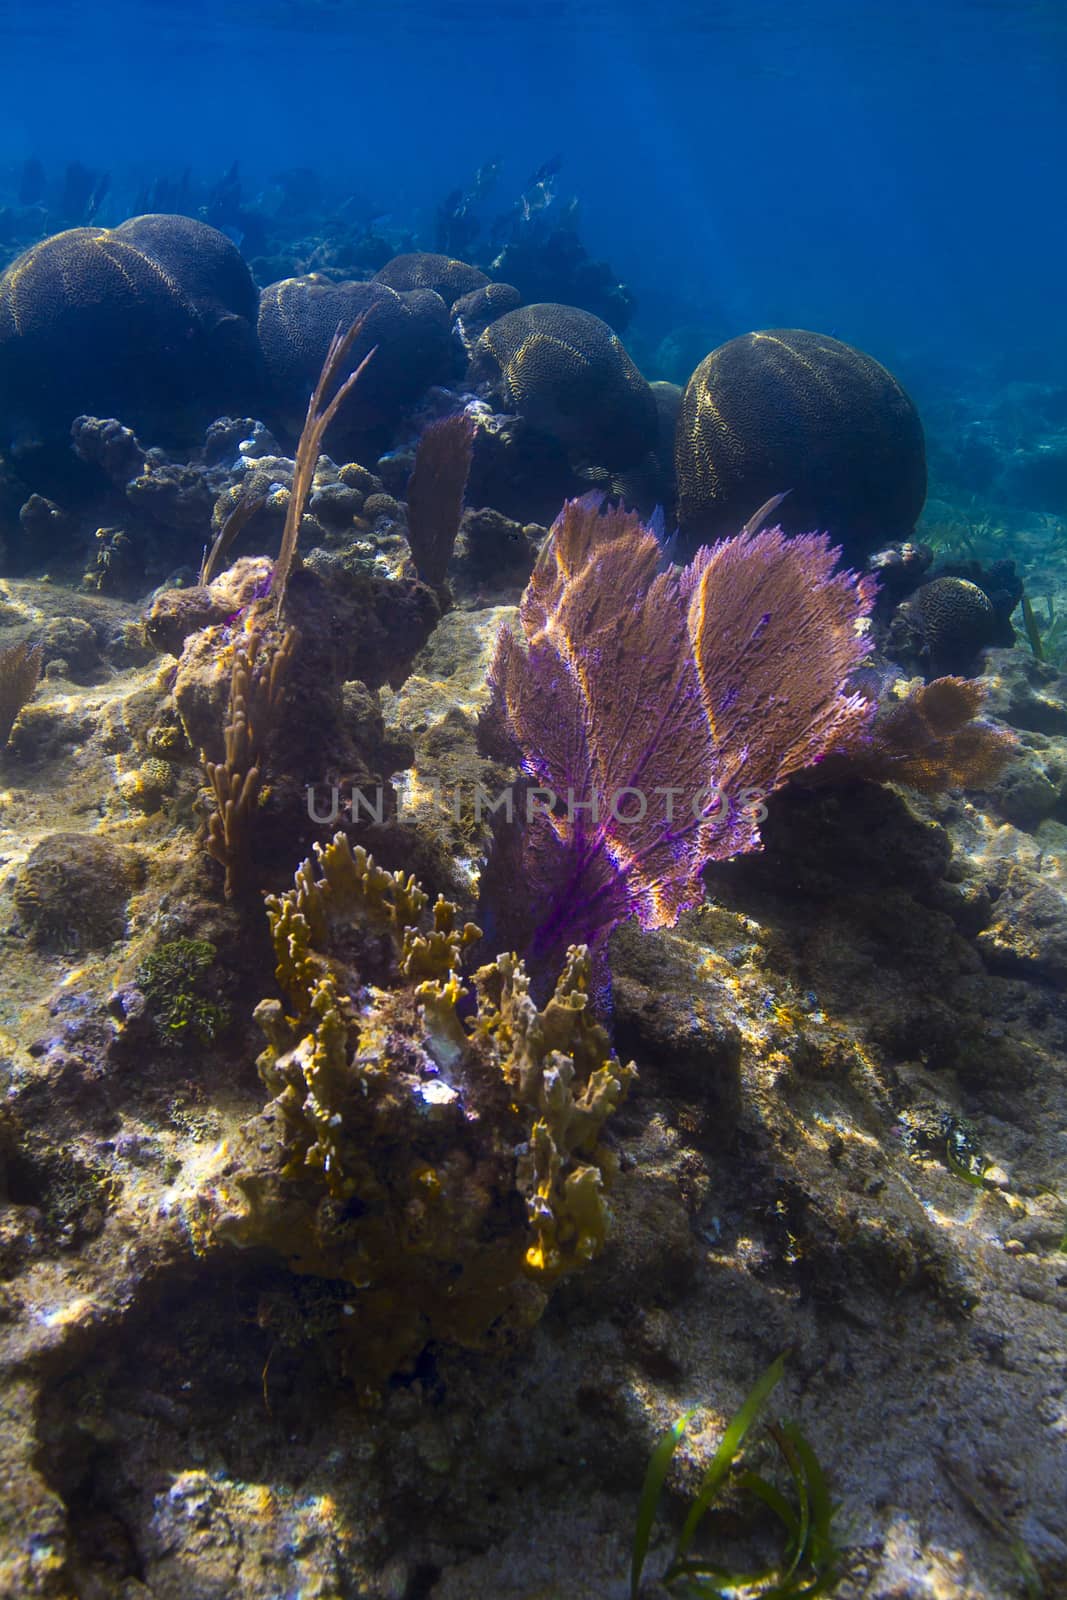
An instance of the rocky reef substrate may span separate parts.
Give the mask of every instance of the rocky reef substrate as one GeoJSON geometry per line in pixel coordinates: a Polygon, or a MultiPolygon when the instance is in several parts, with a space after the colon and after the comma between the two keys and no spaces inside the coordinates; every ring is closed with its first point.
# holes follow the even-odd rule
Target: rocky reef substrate
{"type": "MultiPolygon", "coordinates": [[[[269,987],[272,961],[266,916],[222,902],[219,872],[197,843],[200,771],[176,690],[192,671],[142,629],[140,606],[15,579],[4,587],[2,646],[29,633],[50,641],[44,679],[3,756],[0,817],[5,985],[0,1123],[0,1595],[99,1600],[274,1600],[280,1593],[389,1600],[605,1600],[625,1594],[637,1496],[654,1440],[683,1409],[699,1408],[670,1471],[670,1514],[680,1516],[729,1416],[775,1354],[790,1351],[781,1406],[803,1426],[841,1503],[845,1600],[1005,1600],[1019,1592],[1021,1547],[1051,1594],[1067,1583],[1061,1509],[1065,1396],[1060,1348],[1066,1300],[1067,681],[1019,649],[986,653],[990,713],[1019,733],[1019,755],[990,792],[923,801],[889,788],[792,789],[772,800],[761,853],[708,871],[708,902],[666,933],[620,929],[612,944],[614,1047],[639,1075],[611,1120],[613,1231],[598,1258],[557,1285],[538,1323],[470,1349],[432,1338],[371,1391],[343,1331],[358,1285],[290,1268],[270,1250],[237,1247],[217,1225],[235,1152],[264,1112],[253,1009],[269,987]]],[[[428,780],[494,781],[474,738],[491,638],[516,591],[503,566],[474,569],[457,608],[373,686],[353,677],[339,703],[345,738],[411,802],[382,829],[384,850],[463,902],[485,837],[435,804],[428,780]]],[[[397,501],[357,584],[396,581],[397,501]]],[[[506,525],[521,568],[536,532],[506,525]]],[[[464,561],[492,539],[468,518],[464,561]]],[[[336,580],[317,556],[306,593],[336,580]]]]}

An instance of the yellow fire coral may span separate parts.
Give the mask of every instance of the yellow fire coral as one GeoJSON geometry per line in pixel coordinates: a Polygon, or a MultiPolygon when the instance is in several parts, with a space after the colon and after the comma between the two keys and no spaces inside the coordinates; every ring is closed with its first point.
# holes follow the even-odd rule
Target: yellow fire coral
{"type": "Polygon", "coordinates": [[[535,1237],[526,1254],[527,1269],[551,1278],[593,1257],[604,1243],[607,1215],[602,1199],[604,1180],[614,1171],[612,1153],[599,1141],[604,1121],[622,1098],[635,1072],[608,1053],[607,1035],[588,1009],[589,958],[583,947],[572,947],[551,999],[542,1012],[534,1005],[522,963],[505,954],[475,974],[478,1008],[475,1033],[491,1044],[519,1115],[533,1118],[528,1144],[518,1162],[518,1179],[535,1237]]]}
{"type": "Polygon", "coordinates": [[[294,1269],[350,1284],[344,1333],[369,1388],[415,1357],[430,1338],[474,1346],[488,1345],[538,1320],[552,1281],[594,1257],[610,1225],[604,1191],[614,1166],[601,1132],[634,1075],[615,1058],[589,1007],[588,957],[581,947],[570,950],[553,997],[538,1010],[521,963],[509,955],[479,969],[470,989],[459,975],[464,949],[481,935],[443,898],[428,912],[427,896],[412,878],[385,870],[340,834],[298,870],[293,889],[267,901],[279,981],[287,1001],[265,1000],[255,1013],[269,1040],[258,1065],[273,1100],[249,1126],[233,1179],[233,1209],[221,1229],[237,1242],[280,1252],[294,1269]]]}

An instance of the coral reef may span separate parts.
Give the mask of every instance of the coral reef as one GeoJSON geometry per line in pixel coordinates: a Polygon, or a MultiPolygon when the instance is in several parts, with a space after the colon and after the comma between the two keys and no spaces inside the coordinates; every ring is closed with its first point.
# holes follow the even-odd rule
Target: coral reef
{"type": "MultiPolygon", "coordinates": [[[[1067,916],[1067,694],[1063,658],[1063,384],[1004,384],[993,350],[922,390],[940,499],[910,541],[881,548],[874,585],[823,568],[824,542],[754,532],[671,573],[672,544],[616,511],[549,541],[522,611],[513,609],[562,498],[593,482],[642,509],[672,497],[665,447],[682,391],[653,385],[659,438],[636,464],[600,466],[570,424],[538,429],[497,385],[484,401],[454,388],[463,356],[520,290],[444,273],[424,295],[449,358],[432,385],[364,420],[357,410],[385,344],[352,391],[352,452],[278,444],[250,395],[200,433],[206,416],[81,416],[47,462],[0,463],[0,533],[18,576],[0,586],[0,648],[41,655],[42,679],[10,731],[0,804],[0,1355],[0,1593],[23,1600],[373,1595],[374,1600],[598,1600],[622,1592],[648,1453],[681,1410],[691,1413],[665,1485],[676,1511],[691,1500],[753,1378],[788,1344],[787,1397],[841,1507],[847,1595],[1004,1597],[1064,1591],[1062,1377],[1055,1359],[1064,1311],[1067,916]],[[501,836],[477,902],[493,821],[469,799],[507,790],[522,754],[499,717],[475,730],[502,622],[531,682],[510,687],[536,765],[567,776],[573,725],[611,778],[662,719],[732,784],[762,785],[771,740],[790,774],[745,817],[722,814],[702,868],[612,818],[604,851],[644,914],[598,930],[594,957],[496,955],[526,938],[529,829],[501,836]],[[412,548],[443,554],[455,530],[459,474],[411,473],[420,440],[462,411],[477,429],[467,503],[446,581],[412,577],[412,548]],[[997,625],[970,654],[932,656],[917,633],[891,669],[881,655],[935,590],[997,625]],[[231,898],[195,834],[204,794],[200,752],[220,773],[217,852],[237,864],[243,801],[245,889],[231,898]],[[670,699],[673,638],[697,734],[670,699]],[[798,571],[823,602],[798,621],[790,598],[798,571]],[[292,629],[284,686],[264,681],[284,629],[292,629]],[[1025,580],[1032,614],[1014,649],[1009,618],[1025,580]]],[[[380,268],[432,273],[418,235],[308,171],[279,174],[254,195],[234,164],[218,176],[149,180],[140,209],[187,211],[239,238],[261,282],[314,273],[339,288],[380,268]]],[[[490,236],[477,220],[493,165],[440,209],[445,264],[512,260],[527,297],[626,313],[626,293],[582,260],[570,211],[555,198],[559,161],[546,162],[490,236]]],[[[0,180],[0,261],[64,223],[108,220],[107,174],[31,163],[0,180]]],[[[682,379],[719,338],[717,315],[680,306],[653,307],[681,331],[665,366],[647,327],[648,372],[682,379]]],[[[165,273],[189,280],[189,315],[210,323],[226,256],[189,258],[174,246],[165,273]]],[[[767,1526],[737,1495],[728,1509],[730,1539],[759,1549],[767,1526]]],[[[318,359],[268,422],[298,429],[318,359]]],[[[572,820],[565,783],[536,826],[551,846],[572,820]]],[[[660,748],[633,788],[682,781],[660,748]]],[[[512,792],[521,811],[538,772],[527,769],[512,792]]]]}
{"type": "Polygon", "coordinates": [[[684,393],[683,387],[669,381],[657,381],[650,384],[656,404],[658,425],[655,453],[662,481],[667,491],[665,499],[673,504],[676,492],[674,481],[674,446],[684,393]]]}
{"type": "Polygon", "coordinates": [[[145,616],[145,628],[148,637],[154,648],[181,657],[187,637],[212,626],[220,626],[244,611],[265,592],[270,573],[270,566],[265,560],[244,557],[239,559],[209,584],[164,590],[154,598],[145,616]]]}
{"type": "Polygon", "coordinates": [[[531,303],[563,303],[577,308],[605,322],[617,335],[624,333],[632,320],[635,302],[631,289],[620,281],[608,263],[591,257],[572,225],[542,227],[526,223],[517,229],[492,261],[490,270],[499,278],[515,286],[522,299],[531,303]]]}
{"type": "Polygon", "coordinates": [[[488,286],[489,280],[484,273],[463,261],[445,255],[428,252],[413,252],[394,257],[376,272],[373,280],[399,292],[421,289],[435,292],[450,306],[460,299],[488,286]]]}
{"type": "Polygon", "coordinates": [[[309,789],[346,783],[383,791],[383,803],[392,804],[388,775],[410,759],[402,744],[384,738],[374,696],[383,683],[402,681],[441,613],[432,591],[415,578],[391,578],[367,571],[362,563],[324,557],[296,569],[286,592],[286,626],[276,632],[274,599],[265,595],[272,572],[268,561],[244,558],[206,589],[172,591],[157,598],[148,622],[149,632],[181,654],[173,680],[173,702],[188,746],[200,753],[205,773],[214,769],[223,793],[214,806],[217,851],[226,856],[231,846],[218,833],[232,801],[233,848],[250,868],[245,888],[268,882],[317,836],[308,805],[309,789]],[[259,684],[250,720],[252,744],[235,702],[248,692],[246,653],[251,650],[259,684]],[[275,649],[288,630],[294,635],[281,666],[275,649]],[[236,597],[243,601],[243,615],[236,605],[218,621],[218,612],[236,597]],[[248,823],[253,823],[256,841],[250,857],[248,823]],[[368,699],[369,714],[353,712],[368,699]]]}
{"type": "Polygon", "coordinates": [[[0,650],[0,751],[6,746],[17,718],[34,693],[40,677],[43,658],[42,646],[26,640],[0,650]]]}
{"type": "MultiPolygon", "coordinates": [[[[617,1054],[639,1060],[640,1077],[607,1124],[617,1163],[608,1244],[582,1271],[563,1276],[520,1347],[482,1325],[485,1352],[433,1339],[369,1400],[351,1323],[362,1293],[350,1280],[289,1272],[273,1243],[237,1252],[216,1231],[240,1170],[263,1173],[265,1203],[283,1191],[277,1168],[311,1114],[264,1118],[247,1010],[270,982],[254,919],[204,893],[189,804],[198,771],[169,702],[173,662],[134,656],[121,641],[133,609],[45,584],[8,586],[35,634],[71,606],[96,627],[112,678],[93,688],[49,682],[17,727],[3,818],[7,885],[42,831],[98,830],[140,849],[148,886],[131,908],[128,940],[77,965],[6,929],[0,1131],[0,1470],[0,1587],[24,1600],[79,1594],[276,1597],[279,1590],[463,1600],[478,1594],[594,1600],[624,1588],[642,1475],[655,1440],[682,1408],[698,1407],[667,1482],[672,1498],[689,1499],[754,1376],[789,1345],[788,1398],[841,1500],[851,1583],[875,1596],[936,1591],[999,1600],[1019,1586],[1013,1546],[1023,1541],[1048,1594],[1064,1586],[1058,1377],[1049,1364],[1064,1310],[1062,1153],[1067,810],[1051,795],[1025,831],[999,813],[1000,791],[926,799],[875,786],[788,788],[770,798],[759,851],[705,869],[710,897],[668,929],[618,928],[612,940],[617,1054]],[[164,1046],[149,985],[142,1013],[129,981],[182,937],[215,945],[215,961],[173,992],[231,1009],[231,1024],[164,1046]],[[165,754],[177,788],[158,813],[127,808],[114,777],[165,754]],[[996,1520],[973,1515],[955,1483],[970,1462],[996,1520]]],[[[483,643],[500,613],[453,609],[388,707],[398,729],[427,742],[482,688],[483,643]]],[[[1062,795],[1067,753],[1064,683],[1019,648],[986,655],[990,712],[1019,724],[1023,753],[1062,795]]],[[[444,1023],[401,1003],[393,935],[342,915],[322,952],[363,1026],[380,991],[403,1013],[394,1044],[440,1048],[444,1023]]],[[[546,1283],[524,1260],[537,1236],[518,1188],[509,1215],[517,1317],[537,1310],[546,1283]]],[[[303,1227],[323,1198],[323,1174],[301,1168],[288,1195],[303,1227]]],[[[287,608],[316,593],[318,557],[291,580],[287,608]]],[[[442,1082],[416,1050],[401,1063],[404,1084],[442,1082]]],[[[358,1206],[323,1206],[331,1227],[358,1229],[358,1206]]],[[[371,719],[373,693],[346,694],[349,718],[371,719]]],[[[208,711],[218,737],[227,696],[224,675],[208,711]]],[[[535,1115],[511,1114],[504,1121],[520,1144],[535,1115]]],[[[510,1181],[519,1182],[518,1142],[504,1151],[510,1181]]]]}
{"type": "MultiPolygon", "coordinates": [[[[1023,585],[1011,559],[999,558],[985,566],[978,561],[940,562],[929,581],[907,584],[907,577],[922,578],[920,561],[902,559],[892,568],[879,559],[875,567],[881,577],[889,577],[885,601],[905,596],[892,615],[885,646],[886,653],[910,670],[930,677],[947,674],[974,675],[980,668],[981,652],[991,646],[1010,647],[1016,639],[1010,616],[1023,597],[1023,585]]],[[[900,552],[910,554],[916,547],[904,545],[900,552]]]]}
{"type": "Polygon", "coordinates": [[[964,578],[940,575],[922,585],[900,606],[893,619],[888,649],[895,658],[906,662],[913,661],[930,677],[956,673],[966,675],[977,663],[980,651],[997,642],[996,618],[992,603],[980,587],[964,578]]]}
{"type": "Polygon", "coordinates": [[[508,283],[492,282],[459,297],[452,305],[451,312],[469,354],[473,352],[476,341],[491,323],[519,306],[522,298],[518,290],[508,283]]]}
{"type": "Polygon", "coordinates": [[[894,377],[868,355],[827,336],[796,329],[777,329],[747,334],[731,340],[706,356],[688,381],[678,421],[675,453],[681,530],[692,541],[732,535],[767,497],[787,492],[778,515],[788,532],[822,528],[857,562],[888,539],[906,537],[915,525],[926,495],[926,468],[923,430],[914,405],[894,377]]]}
{"type": "MultiPolygon", "coordinates": [[[[217,950],[208,940],[181,938],[159,944],[137,968],[135,978],[158,1037],[166,1047],[184,1048],[209,1045],[230,1021],[227,1011],[205,993],[205,977],[216,960],[217,950]]],[[[128,992],[121,997],[124,1016],[128,1019],[131,1011],[128,992]]]]}
{"type": "MultiPolygon", "coordinates": [[[[513,293],[526,301],[572,305],[606,321],[620,335],[633,316],[634,296],[606,262],[592,259],[578,235],[578,198],[561,205],[557,185],[562,160],[558,156],[546,161],[532,174],[509,210],[490,219],[484,211],[486,199],[499,177],[499,162],[491,161],[479,168],[470,186],[452,191],[439,206],[436,218],[436,248],[450,255],[483,262],[490,274],[517,286],[513,293]]],[[[452,314],[462,316],[456,304],[452,314]]]]}
{"type": "Polygon", "coordinates": [[[588,1005],[588,968],[583,951],[572,951],[545,1010],[535,1009],[521,965],[505,956],[474,975],[475,1010],[468,1028],[460,1019],[462,952],[480,933],[442,899],[425,924],[426,897],[410,877],[386,872],[340,834],[299,869],[293,891],[267,900],[284,1003],[265,1001],[256,1013],[270,1041],[258,1064],[273,1101],[249,1129],[228,1184],[239,1207],[218,1224],[225,1237],[280,1252],[295,1270],[348,1284],[346,1331],[361,1386],[367,1389],[412,1361],[430,1338],[479,1346],[529,1325],[543,1310],[547,1285],[593,1257],[604,1243],[608,1219],[602,1190],[613,1166],[601,1129],[634,1074],[615,1058],[588,1005]]]}
{"type": "Polygon", "coordinates": [[[48,948],[70,952],[103,947],[124,936],[128,898],[142,880],[143,870],[136,853],[105,838],[70,832],[50,834],[33,849],[19,872],[14,889],[14,904],[23,922],[37,941],[48,948]]]}
{"type": "Polygon", "coordinates": [[[205,846],[209,855],[225,868],[224,891],[229,899],[246,885],[253,839],[252,830],[262,782],[262,764],[272,722],[276,719],[295,645],[295,636],[289,630],[271,639],[260,615],[253,613],[246,618],[242,633],[233,647],[229,700],[224,730],[224,759],[219,763],[202,756],[205,777],[214,803],[207,819],[205,846]]]}
{"type": "Polygon", "coordinates": [[[547,530],[539,524],[520,524],[489,507],[466,512],[461,525],[460,544],[460,562],[463,575],[468,582],[475,585],[524,584],[530,573],[547,530]]]}
{"type": "MultiPolygon", "coordinates": [[[[345,330],[339,325],[328,345],[318,379],[311,393],[294,463],[293,478],[278,557],[271,574],[271,590],[275,599],[276,620],[281,621],[287,585],[297,550],[304,514],[326,432],[350,394],[357,388],[360,379],[376,352],[372,349],[346,373],[353,351],[365,329],[368,313],[364,311],[345,330]]],[[[220,529],[220,539],[225,539],[225,529],[220,529]]]]}
{"type": "Polygon", "coordinates": [[[830,752],[806,778],[809,782],[828,783],[854,777],[902,784],[926,794],[954,788],[988,789],[1018,749],[1012,733],[977,718],[987,696],[983,683],[951,676],[914,686],[898,700],[887,699],[879,708],[866,741],[842,752],[830,752]]]}

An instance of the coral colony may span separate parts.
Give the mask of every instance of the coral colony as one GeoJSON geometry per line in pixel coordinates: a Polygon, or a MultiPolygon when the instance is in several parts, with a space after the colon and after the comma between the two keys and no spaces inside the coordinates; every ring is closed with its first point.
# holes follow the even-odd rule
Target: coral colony
{"type": "MultiPolygon", "coordinates": [[[[557,963],[571,942],[599,951],[614,925],[634,915],[645,929],[669,925],[702,895],[702,866],[759,847],[759,803],[797,773],[861,743],[872,721],[874,702],[848,690],[847,680],[870,648],[863,627],[874,600],[874,581],[833,571],[837,553],[821,534],[786,539],[779,530],[755,531],[702,550],[685,568],[664,567],[662,545],[634,513],[605,509],[592,497],[568,503],[554,526],[519,606],[520,633],[502,630],[491,669],[493,735],[508,740],[530,781],[564,803],[529,808],[517,866],[530,900],[521,908],[534,967],[557,963]]],[[[508,927],[519,932],[514,892],[508,927]]]]}

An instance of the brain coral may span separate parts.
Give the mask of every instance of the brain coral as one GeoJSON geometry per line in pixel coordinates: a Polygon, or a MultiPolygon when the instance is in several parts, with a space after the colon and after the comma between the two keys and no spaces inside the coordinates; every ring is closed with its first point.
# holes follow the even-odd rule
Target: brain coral
{"type": "Polygon", "coordinates": [[[487,283],[482,287],[466,293],[453,302],[451,312],[453,318],[460,320],[465,338],[472,344],[490,323],[519,306],[521,299],[518,290],[511,285],[503,283],[487,283]]]}
{"type": "Polygon", "coordinates": [[[743,334],[712,351],[696,368],[685,391],[675,439],[680,525],[689,537],[703,541],[734,534],[768,497],[789,490],[776,516],[788,531],[825,530],[856,560],[888,539],[906,536],[914,526],[926,494],[925,448],[921,423],[912,401],[889,372],[865,353],[827,336],[792,328],[743,334]]]}
{"type": "Polygon", "coordinates": [[[893,623],[891,642],[906,659],[913,654],[931,675],[959,674],[968,675],[976,669],[978,651],[999,641],[995,608],[986,593],[976,584],[959,576],[940,576],[922,585],[899,609],[893,623]]]}
{"type": "Polygon", "coordinates": [[[518,411],[531,426],[560,440],[581,462],[620,471],[635,464],[656,447],[657,410],[652,391],[609,326],[591,314],[571,306],[543,302],[510,311],[487,327],[476,343],[469,378],[499,394],[506,406],[518,411]]]}
{"type": "Polygon", "coordinates": [[[209,420],[230,407],[247,408],[257,395],[260,365],[255,335],[256,288],[236,247],[218,231],[184,216],[148,215],[131,219],[117,228],[77,227],[44,240],[13,261],[0,278],[0,419],[9,437],[62,438],[78,414],[115,415],[163,443],[192,437],[209,420]]]}
{"type": "Polygon", "coordinates": [[[139,857],[132,851],[95,835],[59,833],[46,837],[33,850],[17,875],[14,892],[15,907],[37,942],[47,948],[68,951],[102,947],[125,935],[127,901],[142,877],[139,857]]]}
{"type": "Polygon", "coordinates": [[[438,294],[426,288],[400,292],[382,283],[333,282],[316,274],[282,280],[265,288],[261,294],[258,325],[270,391],[281,421],[296,432],[302,424],[309,394],[319,375],[330,341],[339,326],[346,327],[366,311],[367,319],[349,354],[352,370],[375,345],[378,351],[345,404],[340,422],[347,432],[357,433],[390,423],[431,384],[445,381],[451,374],[453,356],[448,309],[438,294]]]}
{"type": "Polygon", "coordinates": [[[418,289],[426,289],[436,292],[450,305],[459,298],[487,285],[490,280],[480,270],[462,261],[442,254],[427,252],[414,252],[396,256],[376,272],[374,280],[400,292],[418,289]]]}

